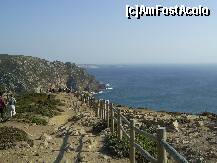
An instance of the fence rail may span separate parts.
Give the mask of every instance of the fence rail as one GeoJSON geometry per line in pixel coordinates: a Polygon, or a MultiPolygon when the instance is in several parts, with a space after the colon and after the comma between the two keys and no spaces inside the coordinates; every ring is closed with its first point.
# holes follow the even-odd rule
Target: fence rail
{"type": "Polygon", "coordinates": [[[153,163],[166,163],[168,158],[168,153],[176,162],[181,163],[188,163],[188,161],[181,155],[170,145],[166,141],[166,128],[164,127],[159,127],[157,130],[156,136],[149,133],[136,127],[135,124],[134,119],[129,120],[122,114],[120,109],[115,108],[112,103],[107,100],[99,99],[101,100],[96,100],[92,97],[89,96],[85,94],[79,94],[78,96],[81,101],[95,110],[96,116],[97,116],[106,121],[107,121],[107,127],[110,127],[112,133],[116,132],[118,136],[118,137],[121,141],[123,137],[123,134],[127,139],[129,142],[130,147],[129,152],[130,161],[131,163],[135,163],[135,155],[136,149],[143,156],[148,160],[153,163]],[[135,138],[136,134],[140,134],[143,135],[148,138],[157,143],[157,158],[156,158],[149,153],[149,152],[144,149],[137,143],[136,142],[135,138]],[[128,131],[124,129],[123,122],[128,129],[128,131]],[[115,123],[116,125],[118,127],[115,127],[115,123]]]}

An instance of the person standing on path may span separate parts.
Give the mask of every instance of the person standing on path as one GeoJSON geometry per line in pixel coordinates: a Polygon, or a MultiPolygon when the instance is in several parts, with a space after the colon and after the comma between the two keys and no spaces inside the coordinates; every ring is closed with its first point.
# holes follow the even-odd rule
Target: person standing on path
{"type": "Polygon", "coordinates": [[[13,115],[17,115],[16,114],[15,108],[16,100],[13,95],[14,94],[10,94],[10,96],[8,102],[10,114],[10,117],[15,116],[13,115]]]}
{"type": "Polygon", "coordinates": [[[3,93],[0,92],[0,112],[1,116],[0,121],[3,121],[4,117],[4,110],[6,106],[4,100],[2,96],[3,96],[3,93]]]}

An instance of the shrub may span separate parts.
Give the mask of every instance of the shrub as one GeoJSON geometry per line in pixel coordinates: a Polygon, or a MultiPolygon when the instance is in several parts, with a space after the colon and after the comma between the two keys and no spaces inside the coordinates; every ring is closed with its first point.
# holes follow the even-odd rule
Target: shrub
{"type": "MultiPolygon", "coordinates": [[[[112,156],[114,156],[120,158],[125,157],[129,157],[129,143],[127,139],[128,138],[123,137],[122,141],[121,139],[120,141],[116,135],[117,134],[113,134],[109,136],[108,135],[106,139],[106,143],[105,145],[108,150],[112,156]]],[[[143,135],[136,135],[136,142],[153,156],[156,156],[156,143],[150,140],[143,135]]],[[[137,150],[136,153],[136,158],[137,162],[148,162],[137,150]]]]}
{"type": "Polygon", "coordinates": [[[107,128],[107,124],[106,121],[99,121],[93,125],[92,130],[93,134],[99,134],[99,133],[107,128]]]}
{"type": "MultiPolygon", "coordinates": [[[[144,135],[139,134],[137,135],[136,136],[136,142],[148,152],[153,156],[156,156],[156,143],[149,139],[144,135]]],[[[136,152],[136,160],[138,160],[140,162],[149,162],[138,152],[136,152]]]]}
{"type": "Polygon", "coordinates": [[[113,135],[109,135],[106,139],[106,143],[105,145],[108,150],[112,156],[120,158],[124,157],[128,157],[129,155],[129,145],[128,141],[124,138],[121,140],[119,140],[117,136],[115,135],[117,134],[111,134],[113,135]]]}
{"type": "Polygon", "coordinates": [[[47,124],[46,120],[41,117],[45,116],[48,117],[52,117],[56,115],[58,115],[61,110],[57,107],[64,105],[59,101],[61,100],[56,100],[54,95],[50,95],[50,99],[49,96],[47,94],[41,93],[24,93],[26,94],[21,94],[16,97],[17,99],[17,105],[16,109],[17,115],[13,118],[16,119],[18,121],[30,123],[34,123],[38,124],[45,125],[47,124]]]}
{"type": "Polygon", "coordinates": [[[12,148],[17,145],[15,144],[18,142],[24,141],[26,142],[31,146],[33,146],[33,142],[30,138],[29,140],[27,133],[20,129],[12,127],[0,127],[0,150],[4,150],[10,148],[12,148]]]}
{"type": "Polygon", "coordinates": [[[44,119],[39,117],[34,116],[34,117],[31,118],[31,123],[36,123],[38,125],[47,125],[48,122],[44,119]]]}

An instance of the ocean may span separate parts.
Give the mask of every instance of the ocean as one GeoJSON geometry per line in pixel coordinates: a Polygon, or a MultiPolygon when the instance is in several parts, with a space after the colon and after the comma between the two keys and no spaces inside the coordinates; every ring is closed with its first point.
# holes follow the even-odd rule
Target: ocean
{"type": "Polygon", "coordinates": [[[163,110],[166,111],[180,112],[197,113],[208,111],[209,112],[217,113],[217,65],[96,65],[96,66],[87,68],[89,72],[95,76],[100,81],[108,85],[106,90],[96,95],[97,98],[107,99],[112,101],[112,102],[136,108],[148,108],[159,111],[163,110]]]}

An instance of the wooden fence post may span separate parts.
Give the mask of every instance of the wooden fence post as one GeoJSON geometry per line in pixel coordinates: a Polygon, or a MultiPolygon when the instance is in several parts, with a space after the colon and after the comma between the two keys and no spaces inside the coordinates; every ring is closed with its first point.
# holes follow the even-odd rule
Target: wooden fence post
{"type": "Polygon", "coordinates": [[[90,97],[90,101],[89,102],[90,108],[92,108],[92,105],[93,97],[90,97]]]}
{"type": "Polygon", "coordinates": [[[83,104],[83,94],[80,94],[80,100],[83,104]]]}
{"type": "Polygon", "coordinates": [[[100,99],[100,108],[99,106],[100,110],[100,118],[102,118],[102,99],[100,99]]]}
{"type": "Polygon", "coordinates": [[[135,129],[134,131],[135,122],[133,118],[130,122],[130,144],[129,142],[130,146],[129,154],[130,158],[130,163],[135,163],[135,149],[134,145],[135,141],[135,129]]]}
{"type": "Polygon", "coordinates": [[[85,103],[87,107],[88,102],[88,98],[86,94],[85,97],[85,103]]]}
{"type": "Polygon", "coordinates": [[[94,99],[92,102],[92,107],[95,112],[95,116],[98,117],[97,112],[97,101],[94,99]]]}
{"type": "Polygon", "coordinates": [[[86,94],[85,96],[85,101],[86,107],[88,104],[88,98],[86,94]]]}
{"type": "Polygon", "coordinates": [[[95,103],[96,101],[94,97],[92,97],[91,103],[91,107],[94,108],[95,108],[95,103]]]}
{"type": "Polygon", "coordinates": [[[105,114],[106,110],[106,100],[103,100],[103,120],[107,119],[106,118],[105,114]]]}
{"type": "Polygon", "coordinates": [[[97,109],[96,107],[97,113],[97,117],[101,116],[100,115],[100,102],[101,101],[97,100],[96,105],[97,109]]]}
{"type": "Polygon", "coordinates": [[[93,106],[93,97],[90,97],[90,108],[94,107],[93,106]]]}
{"type": "Polygon", "coordinates": [[[118,118],[117,116],[118,122],[118,134],[119,140],[122,140],[122,132],[121,128],[122,124],[121,115],[121,111],[122,110],[118,109],[118,118]]]}
{"type": "Polygon", "coordinates": [[[86,95],[82,94],[82,100],[83,98],[82,103],[85,104],[85,96],[86,95]]]}
{"type": "Polygon", "coordinates": [[[114,117],[113,104],[111,102],[109,106],[110,107],[111,117],[111,132],[114,133],[114,117]]]}
{"type": "Polygon", "coordinates": [[[109,121],[110,116],[108,115],[110,115],[110,111],[108,110],[110,110],[109,105],[110,107],[109,102],[109,100],[107,100],[106,103],[106,115],[107,123],[107,127],[109,127],[110,123],[110,119],[109,121]]]}
{"type": "Polygon", "coordinates": [[[157,148],[157,162],[160,163],[167,163],[167,154],[165,149],[161,143],[160,144],[161,140],[167,141],[166,140],[166,131],[165,127],[159,127],[157,130],[157,141],[158,139],[157,148]]]}
{"type": "Polygon", "coordinates": [[[104,119],[104,108],[105,100],[101,100],[101,119],[104,119]]]}
{"type": "Polygon", "coordinates": [[[106,110],[106,100],[104,100],[103,107],[103,120],[107,119],[106,118],[106,115],[105,117],[106,113],[105,114],[106,110]]]}
{"type": "Polygon", "coordinates": [[[101,112],[101,119],[103,119],[103,100],[101,100],[101,108],[100,106],[101,112]]]}

